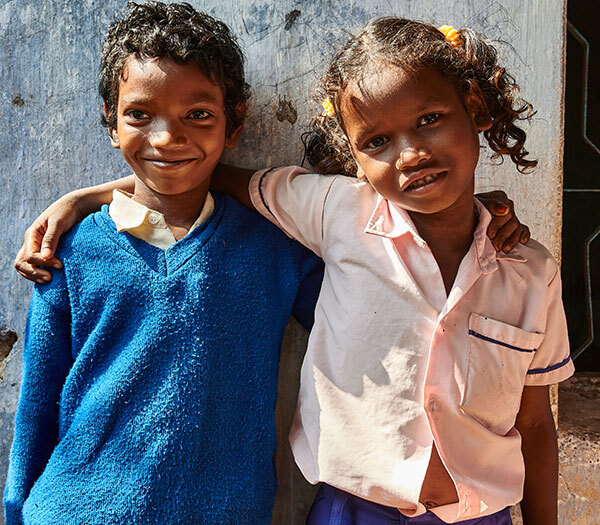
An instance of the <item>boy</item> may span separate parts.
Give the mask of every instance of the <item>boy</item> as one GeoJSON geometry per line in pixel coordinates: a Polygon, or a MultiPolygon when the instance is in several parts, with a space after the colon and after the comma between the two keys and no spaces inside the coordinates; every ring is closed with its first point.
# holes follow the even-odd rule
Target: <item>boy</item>
{"type": "Polygon", "coordinates": [[[243,124],[248,87],[244,80],[242,54],[226,26],[186,5],[151,2],[143,5],[129,4],[129,14],[111,27],[102,52],[100,90],[105,106],[105,121],[111,141],[134,171],[134,195],[117,193],[110,206],[88,217],[65,236],[59,249],[65,272],[56,272],[51,284],[34,289],[26,332],[23,379],[4,501],[7,525],[34,523],[55,524],[269,524],[276,485],[273,463],[275,444],[274,410],[280,342],[301,282],[320,265],[317,259],[249,210],[229,198],[208,193],[211,175],[224,149],[235,145],[243,124]]]}

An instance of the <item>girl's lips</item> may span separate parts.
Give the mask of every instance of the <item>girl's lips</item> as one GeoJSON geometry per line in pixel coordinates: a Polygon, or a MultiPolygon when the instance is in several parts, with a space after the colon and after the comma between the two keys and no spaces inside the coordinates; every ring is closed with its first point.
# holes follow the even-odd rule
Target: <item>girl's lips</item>
{"type": "Polygon", "coordinates": [[[403,191],[412,193],[416,192],[424,192],[432,186],[437,182],[444,178],[448,171],[441,171],[434,173],[430,173],[411,182],[403,191]]]}

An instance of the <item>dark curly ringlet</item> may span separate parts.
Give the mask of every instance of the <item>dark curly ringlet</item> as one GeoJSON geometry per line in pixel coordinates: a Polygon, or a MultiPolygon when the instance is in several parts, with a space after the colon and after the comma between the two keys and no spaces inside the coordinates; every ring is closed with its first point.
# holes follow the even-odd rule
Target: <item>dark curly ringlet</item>
{"type": "Polygon", "coordinates": [[[180,64],[193,60],[204,75],[223,89],[228,134],[241,125],[244,117],[235,110],[249,98],[250,90],[244,75],[244,57],[232,33],[226,25],[206,14],[197,11],[187,3],[166,4],[161,2],[152,1],[141,4],[131,2],[127,3],[128,12],[125,17],[117,21],[110,27],[102,49],[99,91],[106,106],[106,116],[102,116],[102,124],[109,129],[116,129],[119,86],[126,60],[132,55],[139,59],[167,58],[180,64]]]}
{"type": "Polygon", "coordinates": [[[385,17],[369,23],[360,34],[350,39],[342,49],[336,54],[322,80],[317,95],[320,102],[329,97],[335,110],[334,117],[322,112],[312,119],[310,131],[303,136],[307,159],[316,171],[327,174],[340,173],[355,176],[357,167],[352,156],[344,128],[340,105],[342,94],[350,82],[360,82],[374,67],[397,66],[410,73],[416,73],[425,68],[432,68],[452,82],[459,95],[465,96],[471,82],[475,82],[479,85],[493,121],[491,128],[482,133],[494,152],[492,159],[502,159],[502,155],[508,155],[521,173],[537,165],[537,161],[525,158],[529,153],[524,147],[526,133],[514,123],[519,120],[530,120],[534,114],[532,106],[520,98],[518,86],[510,75],[498,63],[496,49],[473,31],[469,29],[458,30],[462,42],[461,46],[453,48],[435,26],[404,19],[385,17]]]}

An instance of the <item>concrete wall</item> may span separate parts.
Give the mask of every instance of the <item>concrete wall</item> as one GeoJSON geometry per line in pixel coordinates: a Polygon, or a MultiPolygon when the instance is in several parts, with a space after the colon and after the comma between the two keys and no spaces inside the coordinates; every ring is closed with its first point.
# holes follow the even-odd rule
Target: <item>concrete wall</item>
{"type": "MultiPolygon", "coordinates": [[[[268,2],[259,0],[191,0],[192,4],[227,22],[238,35],[248,58],[248,75],[253,91],[247,125],[240,145],[227,160],[251,167],[301,162],[302,150],[299,138],[311,113],[319,109],[310,99],[310,92],[332,48],[373,17],[393,14],[462,27],[469,26],[496,40],[507,67],[521,83],[523,95],[536,104],[538,115],[529,130],[528,148],[540,161],[540,168],[532,175],[519,175],[509,163],[493,167],[484,157],[478,173],[478,186],[483,189],[504,188],[515,201],[520,217],[531,226],[532,233],[558,256],[560,250],[563,51],[563,1],[479,0],[360,0],[317,0],[268,2]]],[[[8,331],[1,339],[6,349],[12,347],[0,385],[0,490],[3,484],[19,385],[22,338],[30,285],[13,272],[12,261],[21,241],[24,229],[43,208],[60,195],[72,189],[125,175],[128,171],[118,152],[110,148],[104,131],[99,124],[101,103],[96,93],[98,55],[105,30],[126,2],[120,0],[0,0],[0,163],[0,197],[2,216],[0,223],[0,325],[20,336],[14,347],[8,331]]],[[[275,522],[288,524],[299,523],[310,498],[291,460],[284,437],[294,403],[298,369],[306,337],[295,324],[288,331],[281,375],[286,385],[279,411],[282,444],[278,458],[281,486],[275,522]]]]}

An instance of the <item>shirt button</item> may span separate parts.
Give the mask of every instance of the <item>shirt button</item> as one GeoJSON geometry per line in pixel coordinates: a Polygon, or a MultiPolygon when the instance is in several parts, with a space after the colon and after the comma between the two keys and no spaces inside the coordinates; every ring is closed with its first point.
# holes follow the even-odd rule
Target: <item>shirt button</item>
{"type": "Polygon", "coordinates": [[[151,212],[148,216],[148,221],[151,225],[155,225],[159,223],[160,219],[157,213],[151,212]]]}

